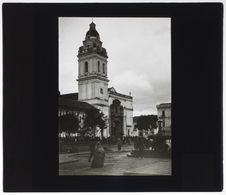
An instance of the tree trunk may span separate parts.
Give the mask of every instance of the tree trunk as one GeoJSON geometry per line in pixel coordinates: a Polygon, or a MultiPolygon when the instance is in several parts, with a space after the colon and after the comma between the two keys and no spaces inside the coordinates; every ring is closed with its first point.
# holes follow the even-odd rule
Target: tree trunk
{"type": "Polygon", "coordinates": [[[101,138],[103,138],[103,129],[101,129],[101,138]]]}

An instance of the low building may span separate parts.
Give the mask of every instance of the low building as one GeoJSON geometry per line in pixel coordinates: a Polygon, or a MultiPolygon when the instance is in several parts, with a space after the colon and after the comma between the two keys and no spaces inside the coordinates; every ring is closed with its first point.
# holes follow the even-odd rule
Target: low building
{"type": "Polygon", "coordinates": [[[171,136],[171,103],[162,103],[156,106],[157,107],[158,119],[158,125],[159,133],[163,133],[161,134],[171,136]]]}
{"type": "MultiPolygon", "coordinates": [[[[60,95],[58,99],[58,113],[59,123],[62,117],[66,115],[72,115],[79,120],[79,128],[80,130],[83,126],[87,111],[94,109],[95,109],[95,107],[85,102],[81,102],[76,100],[76,94],[69,94],[65,95],[60,95]]],[[[59,132],[62,132],[63,130],[64,129],[60,129],[60,124],[59,127],[59,132]]]]}

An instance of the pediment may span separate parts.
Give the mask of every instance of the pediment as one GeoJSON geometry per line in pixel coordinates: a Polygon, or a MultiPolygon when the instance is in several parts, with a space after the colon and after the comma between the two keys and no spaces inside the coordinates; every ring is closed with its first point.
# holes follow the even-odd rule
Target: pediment
{"type": "Polygon", "coordinates": [[[108,91],[116,93],[116,91],[114,87],[112,87],[108,89],[110,90],[108,91]]]}

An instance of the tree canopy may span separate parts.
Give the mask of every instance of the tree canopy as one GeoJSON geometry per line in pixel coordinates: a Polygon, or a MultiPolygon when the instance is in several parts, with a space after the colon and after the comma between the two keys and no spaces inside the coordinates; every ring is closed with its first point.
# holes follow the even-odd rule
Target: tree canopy
{"type": "Polygon", "coordinates": [[[139,116],[139,117],[137,121],[137,126],[139,130],[146,130],[151,129],[149,130],[156,129],[157,127],[157,115],[143,115],[139,116]]]}
{"type": "Polygon", "coordinates": [[[103,137],[103,131],[106,127],[106,122],[104,119],[104,114],[97,109],[93,109],[91,110],[87,110],[86,112],[86,116],[84,119],[83,127],[79,128],[80,127],[79,123],[80,123],[78,118],[72,114],[67,114],[59,117],[59,132],[74,133],[78,132],[82,136],[87,135],[91,136],[95,136],[97,127],[99,127],[100,132],[101,130],[101,134],[103,137]]]}
{"type": "Polygon", "coordinates": [[[61,132],[74,133],[78,131],[79,125],[79,121],[77,117],[76,117],[72,114],[65,114],[67,115],[60,116],[59,119],[59,131],[61,132]]]}
{"type": "Polygon", "coordinates": [[[103,113],[98,110],[100,109],[93,109],[86,112],[87,115],[84,122],[84,133],[94,134],[93,135],[95,136],[96,127],[99,127],[101,131],[101,134],[103,134],[103,129],[106,128],[106,123],[104,119],[104,115],[103,113]]]}

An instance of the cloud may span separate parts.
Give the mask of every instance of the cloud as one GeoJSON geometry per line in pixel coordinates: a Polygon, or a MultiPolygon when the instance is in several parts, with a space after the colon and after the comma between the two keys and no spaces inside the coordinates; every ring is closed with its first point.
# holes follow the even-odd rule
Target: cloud
{"type": "Polygon", "coordinates": [[[113,78],[111,79],[111,83],[117,88],[123,91],[123,92],[127,92],[128,90],[132,92],[134,91],[139,92],[144,91],[152,91],[152,87],[150,83],[148,81],[148,77],[147,79],[146,75],[137,75],[137,74],[133,72],[127,71],[128,72],[124,72],[120,73],[113,78]]]}

